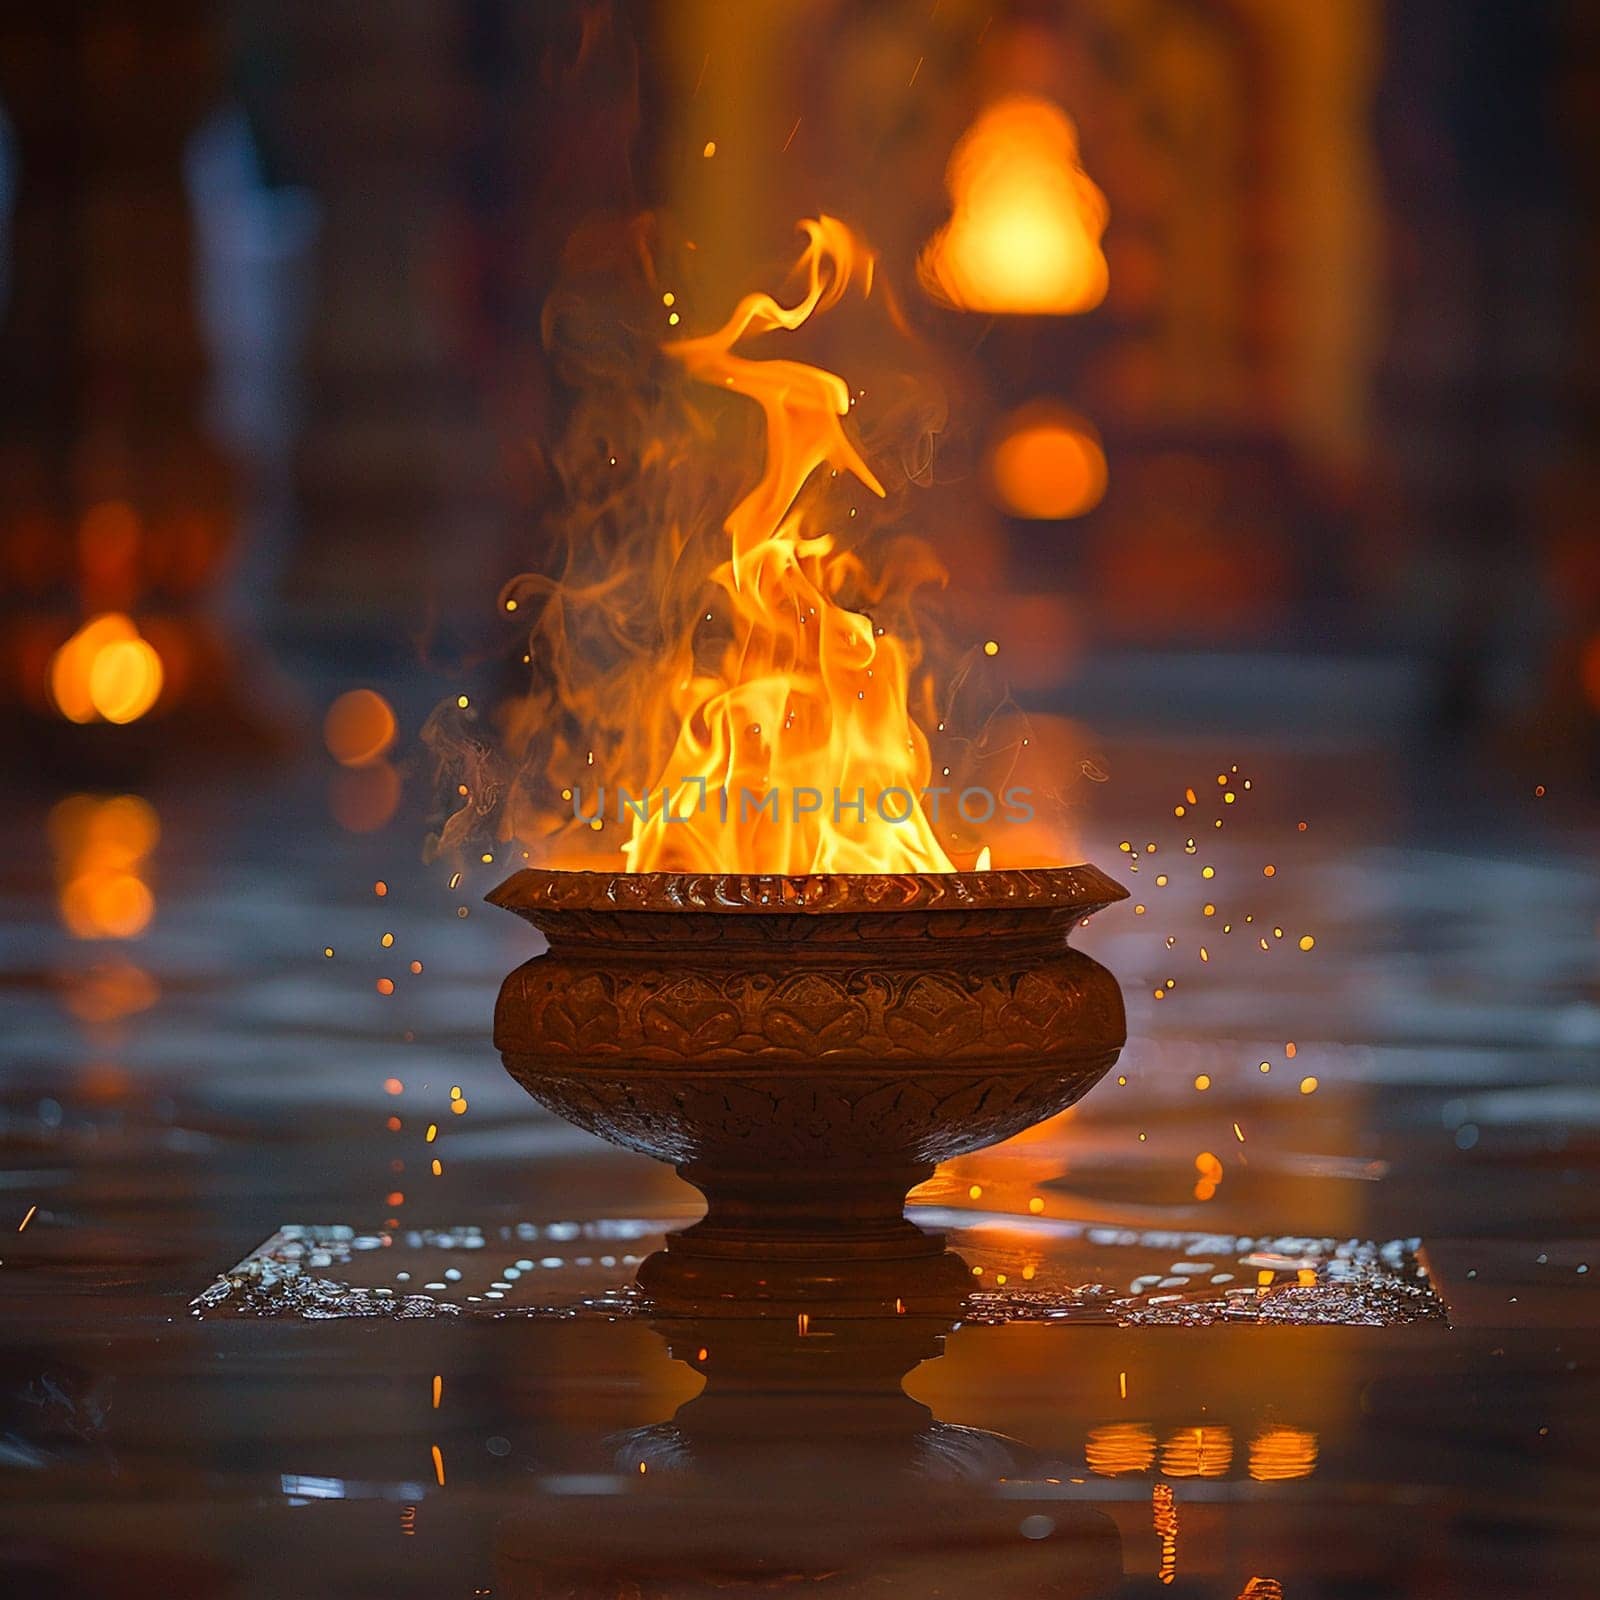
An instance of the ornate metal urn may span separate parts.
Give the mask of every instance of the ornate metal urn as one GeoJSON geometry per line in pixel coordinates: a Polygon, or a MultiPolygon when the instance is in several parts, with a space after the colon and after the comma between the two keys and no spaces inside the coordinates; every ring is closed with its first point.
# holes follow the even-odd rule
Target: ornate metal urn
{"type": "Polygon", "coordinates": [[[545,932],[550,947],[507,977],[496,1005],[495,1042],[510,1073],[541,1103],[587,1130],[671,1164],[706,1195],[708,1212],[642,1267],[640,1285],[665,1304],[746,1313],[845,1294],[864,1313],[928,1307],[960,1294],[964,1270],[940,1240],[905,1219],[904,1196],[941,1161],[998,1142],[1073,1104],[1109,1070],[1126,1038],[1122,994],[1112,973],[1067,944],[1072,927],[1126,892],[1092,865],[1048,869],[919,875],[749,876],[520,871],[487,897],[545,932]]]}

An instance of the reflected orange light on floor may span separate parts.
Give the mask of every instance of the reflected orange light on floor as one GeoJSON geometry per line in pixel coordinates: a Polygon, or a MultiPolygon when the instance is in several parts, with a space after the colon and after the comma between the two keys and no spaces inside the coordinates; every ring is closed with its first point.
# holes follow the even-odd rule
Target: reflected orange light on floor
{"type": "Polygon", "coordinates": [[[57,868],[58,909],[62,922],[75,937],[83,939],[132,939],[144,931],[154,913],[155,899],[143,875],[144,862],[159,841],[159,821],[153,809],[141,798],[131,795],[108,798],[77,794],[62,801],[51,812],[48,828],[57,868]]]}
{"type": "Polygon", "coordinates": [[[1107,486],[1107,462],[1097,435],[1089,424],[1061,407],[1045,402],[1022,407],[1003,422],[989,454],[989,479],[996,505],[1011,515],[1032,520],[1056,520],[1081,516],[1094,508],[1103,497],[1107,486]]]}
{"type": "Polygon", "coordinates": [[[156,979],[142,968],[130,962],[120,959],[96,964],[66,981],[63,998],[66,1008],[82,1022],[104,1024],[149,1009],[160,999],[160,989],[156,979]]]}
{"type": "Polygon", "coordinates": [[[1109,217],[1106,199],[1080,166],[1076,128],[1059,106],[1036,96],[1013,96],[989,106],[955,146],[945,175],[952,202],[951,219],[924,248],[917,267],[924,290],[938,302],[967,310],[1062,315],[1092,309],[1105,297],[1109,272],[1099,243],[1109,217]]]}
{"type": "Polygon", "coordinates": [[[396,768],[386,760],[369,766],[339,771],[333,775],[329,787],[329,808],[340,827],[355,833],[372,832],[382,827],[393,817],[401,798],[402,780],[396,768]]]}
{"type": "Polygon", "coordinates": [[[1231,1430],[1223,1426],[1182,1428],[1171,1435],[1162,1447],[1160,1469],[1165,1476],[1177,1478],[1197,1477],[1214,1478],[1225,1476],[1232,1462],[1233,1444],[1231,1430]]]}
{"type": "Polygon", "coordinates": [[[1600,633],[1590,637],[1583,646],[1580,658],[1580,678],[1584,694],[1591,707],[1600,711],[1600,633]]]}
{"type": "Polygon", "coordinates": [[[1127,1473],[1139,1473],[1149,1470],[1155,1460],[1157,1444],[1153,1431],[1147,1425],[1134,1423],[1117,1423],[1094,1428],[1088,1434],[1085,1450],[1086,1461],[1090,1471],[1100,1476],[1112,1477],[1127,1473]]]}
{"type": "Polygon", "coordinates": [[[1310,1476],[1315,1469],[1318,1453],[1318,1438],[1314,1431],[1282,1426],[1265,1429],[1251,1444],[1249,1454],[1249,1476],[1259,1481],[1286,1481],[1310,1476]]]}
{"type": "Polygon", "coordinates": [[[368,766],[382,757],[392,744],[396,734],[396,717],[384,697],[369,689],[362,688],[349,691],[337,697],[328,708],[323,725],[324,740],[329,753],[342,765],[355,768],[368,766]]]}
{"type": "Polygon", "coordinates": [[[74,723],[85,724],[101,721],[124,725],[139,719],[156,704],[166,677],[159,654],[126,614],[112,612],[93,617],[57,650],[50,665],[50,687],[53,700],[63,716],[74,723]]]}

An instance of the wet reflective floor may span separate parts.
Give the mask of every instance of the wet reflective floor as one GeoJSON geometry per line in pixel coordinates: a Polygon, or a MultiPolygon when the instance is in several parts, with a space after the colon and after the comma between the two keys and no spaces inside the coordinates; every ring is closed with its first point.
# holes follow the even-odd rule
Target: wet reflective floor
{"type": "Polygon", "coordinates": [[[1133,896],[1080,934],[1127,990],[1131,1039],[1117,1070],[1069,1115],[940,1171],[911,1211],[961,1252],[973,1290],[960,1315],[781,1323],[661,1318],[628,1289],[634,1264],[698,1203],[668,1170],[567,1129],[505,1079],[488,1041],[499,978],[535,948],[528,928],[480,904],[511,861],[421,868],[415,817],[363,836],[329,820],[324,774],[139,792],[142,806],[37,794],[14,803],[0,968],[8,1009],[0,1122],[0,1573],[17,1596],[879,1595],[1527,1596],[1592,1593],[1600,1482],[1595,1277],[1600,1275],[1600,979],[1595,834],[1519,778],[1465,808],[1377,760],[1158,746],[1117,750],[1079,818],[1082,854],[1124,878],[1133,896]]]}

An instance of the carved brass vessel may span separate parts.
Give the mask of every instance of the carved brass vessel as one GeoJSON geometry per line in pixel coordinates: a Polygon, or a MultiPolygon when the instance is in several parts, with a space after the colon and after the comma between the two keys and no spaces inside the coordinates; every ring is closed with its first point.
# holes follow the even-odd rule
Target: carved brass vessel
{"type": "Polygon", "coordinates": [[[509,1071],[540,1103],[591,1132],[671,1164],[706,1196],[708,1212],[644,1265],[639,1283],[664,1303],[711,1308],[825,1300],[844,1287],[837,1263],[882,1263],[882,1274],[849,1272],[849,1296],[870,1314],[917,1295],[924,1307],[961,1293],[961,1263],[904,1216],[904,1196],[942,1161],[1002,1140],[1073,1104],[1109,1070],[1126,1038],[1121,991],[1110,972],[1067,944],[1072,927],[1126,892],[1092,865],[1048,869],[919,875],[758,876],[519,871],[487,897],[538,926],[550,947],[507,977],[496,1005],[495,1042],[509,1071]]]}

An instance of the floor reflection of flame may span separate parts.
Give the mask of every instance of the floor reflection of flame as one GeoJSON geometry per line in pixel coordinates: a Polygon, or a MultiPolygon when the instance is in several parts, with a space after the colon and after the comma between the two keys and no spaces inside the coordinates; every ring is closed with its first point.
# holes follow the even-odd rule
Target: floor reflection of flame
{"type": "Polygon", "coordinates": [[[1162,1449],[1160,1469],[1165,1476],[1180,1478],[1187,1477],[1218,1478],[1227,1475],[1233,1456],[1232,1430],[1223,1426],[1197,1427],[1179,1429],[1168,1438],[1162,1449]]]}
{"type": "Polygon", "coordinates": [[[1251,1477],[1259,1481],[1283,1481],[1307,1477],[1315,1470],[1318,1452],[1318,1438],[1314,1431],[1282,1426],[1266,1429],[1250,1444],[1249,1471],[1251,1477]]]}
{"type": "Polygon", "coordinates": [[[1178,1525],[1177,1510],[1171,1485],[1159,1482],[1152,1487],[1152,1521],[1154,1529],[1162,1544],[1158,1577],[1163,1584],[1170,1584],[1175,1580],[1178,1525]]]}
{"type": "Polygon", "coordinates": [[[1143,1424],[1131,1423],[1116,1423],[1094,1428],[1088,1435],[1085,1452],[1087,1466],[1095,1475],[1108,1477],[1147,1471],[1154,1462],[1156,1454],[1156,1439],[1151,1429],[1143,1424]]]}

